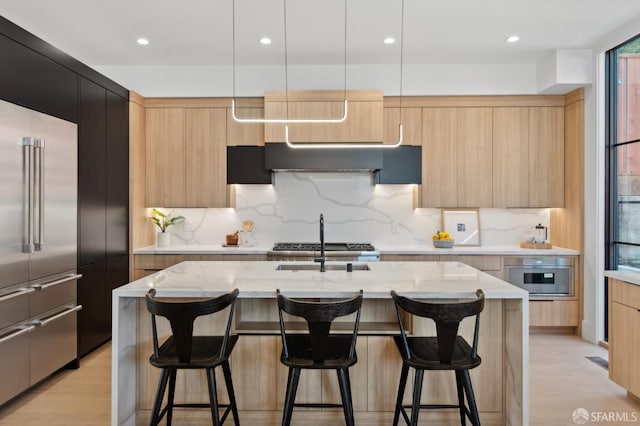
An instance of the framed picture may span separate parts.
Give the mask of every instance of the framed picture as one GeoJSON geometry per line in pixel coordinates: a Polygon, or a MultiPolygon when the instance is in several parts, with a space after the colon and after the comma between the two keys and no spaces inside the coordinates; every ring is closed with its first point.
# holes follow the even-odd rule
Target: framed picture
{"type": "Polygon", "coordinates": [[[479,209],[442,209],[442,226],[443,230],[449,233],[454,239],[454,245],[461,246],[478,246],[481,244],[479,219],[479,209]]]}

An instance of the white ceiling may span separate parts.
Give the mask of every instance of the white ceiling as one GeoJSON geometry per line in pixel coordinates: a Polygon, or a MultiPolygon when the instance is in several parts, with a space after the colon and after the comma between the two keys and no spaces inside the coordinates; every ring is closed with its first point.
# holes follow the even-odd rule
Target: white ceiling
{"type": "MultiPolygon", "coordinates": [[[[122,66],[216,66],[232,64],[232,0],[0,0],[0,11],[3,16],[90,66],[100,69],[122,66]],[[135,42],[138,37],[149,38],[149,46],[140,46],[135,42]]],[[[405,0],[403,64],[531,64],[559,49],[587,49],[617,27],[640,19],[640,0],[405,0]],[[513,33],[520,36],[520,43],[508,44],[504,40],[513,33]]],[[[292,65],[340,65],[344,63],[344,0],[287,0],[287,62],[292,65]]],[[[352,64],[398,64],[400,59],[400,43],[388,47],[381,42],[385,37],[392,36],[399,40],[401,35],[401,0],[349,0],[347,9],[347,63],[352,64]]],[[[238,65],[283,65],[284,58],[283,0],[235,0],[236,61],[238,65]],[[262,35],[273,38],[273,45],[263,46],[257,42],[262,35]]]]}

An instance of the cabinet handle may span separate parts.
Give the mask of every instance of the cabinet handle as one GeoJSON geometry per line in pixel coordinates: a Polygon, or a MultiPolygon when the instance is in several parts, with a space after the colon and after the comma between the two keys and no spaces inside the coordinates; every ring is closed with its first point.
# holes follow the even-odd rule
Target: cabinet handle
{"type": "Polygon", "coordinates": [[[0,297],[0,302],[1,302],[14,298],[30,293],[36,291],[32,288],[24,288],[13,292],[0,297]]]}
{"type": "Polygon", "coordinates": [[[74,312],[76,312],[82,309],[82,305],[78,305],[76,306],[68,309],[62,312],[47,318],[43,320],[38,320],[33,323],[39,327],[43,327],[54,321],[58,319],[74,312]]]}
{"type": "Polygon", "coordinates": [[[82,277],[82,275],[80,274],[73,274],[58,280],[53,281],[45,284],[38,284],[33,286],[34,289],[39,291],[44,290],[50,287],[58,285],[69,281],[78,279],[82,277]]]}
{"type": "Polygon", "coordinates": [[[33,235],[33,178],[32,174],[33,152],[33,138],[29,137],[23,137],[22,141],[23,155],[23,236],[23,245],[22,249],[23,253],[30,253],[34,252],[33,235]]]}
{"type": "Polygon", "coordinates": [[[34,325],[29,325],[29,326],[22,328],[19,330],[15,332],[0,338],[0,343],[10,340],[21,335],[29,332],[33,330],[35,327],[34,325]]]}
{"type": "Polygon", "coordinates": [[[33,171],[37,174],[37,179],[35,179],[35,189],[37,194],[34,198],[38,204],[37,211],[38,217],[36,225],[38,230],[35,245],[35,251],[45,251],[44,230],[44,219],[45,215],[44,210],[44,197],[45,193],[44,182],[44,157],[45,139],[35,139],[34,151],[36,155],[35,158],[36,164],[33,171]]]}
{"type": "Polygon", "coordinates": [[[556,300],[530,300],[530,302],[553,302],[556,300]]]}

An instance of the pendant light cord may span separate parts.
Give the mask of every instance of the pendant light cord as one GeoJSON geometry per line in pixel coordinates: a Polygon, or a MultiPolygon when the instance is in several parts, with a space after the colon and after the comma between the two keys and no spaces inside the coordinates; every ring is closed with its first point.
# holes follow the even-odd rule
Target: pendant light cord
{"type": "Polygon", "coordinates": [[[232,84],[233,98],[235,102],[236,96],[236,51],[235,28],[235,0],[233,0],[232,3],[232,63],[232,84]]]}
{"type": "Polygon", "coordinates": [[[400,95],[399,106],[400,110],[399,117],[399,125],[402,126],[402,105],[403,83],[403,57],[404,35],[404,0],[401,0],[401,29],[400,52],[400,95]]]}
{"type": "Polygon", "coordinates": [[[288,90],[288,62],[287,39],[287,1],[283,0],[284,25],[284,51],[285,73],[285,102],[286,112],[285,117],[288,121],[289,117],[288,90]]]}

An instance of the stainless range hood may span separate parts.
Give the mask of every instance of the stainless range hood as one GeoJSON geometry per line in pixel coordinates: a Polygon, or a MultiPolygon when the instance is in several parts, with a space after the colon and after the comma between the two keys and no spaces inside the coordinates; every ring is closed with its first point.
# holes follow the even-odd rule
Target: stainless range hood
{"type": "Polygon", "coordinates": [[[275,171],[377,171],[383,168],[383,149],[336,148],[317,149],[312,151],[291,148],[283,143],[266,143],[265,148],[265,169],[275,171]]]}

